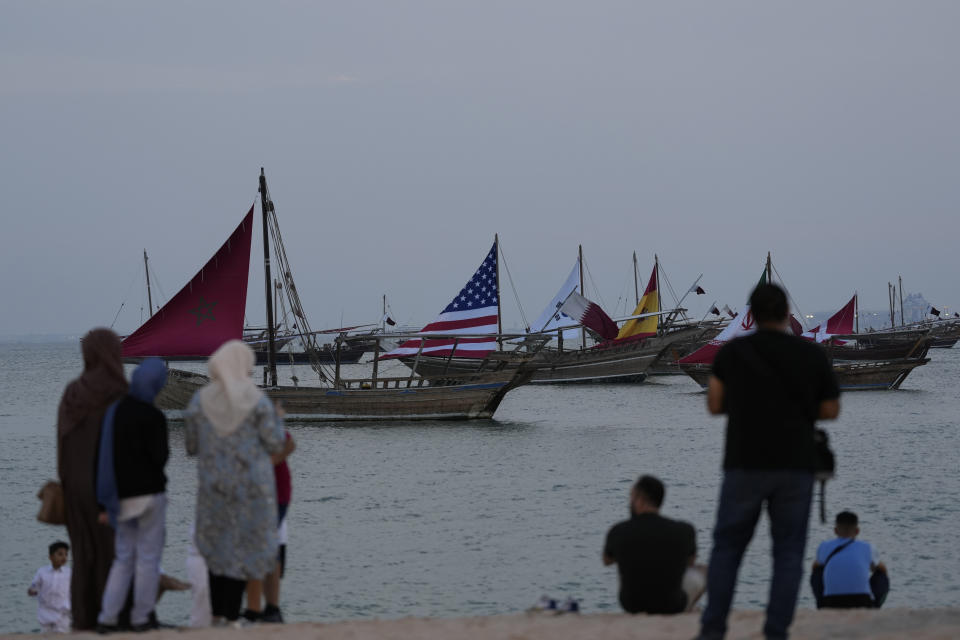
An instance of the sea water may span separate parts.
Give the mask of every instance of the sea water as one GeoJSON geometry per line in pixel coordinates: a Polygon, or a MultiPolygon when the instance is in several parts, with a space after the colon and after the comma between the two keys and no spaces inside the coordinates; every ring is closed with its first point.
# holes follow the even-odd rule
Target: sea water
{"type": "MultiPolygon", "coordinates": [[[[686,377],[669,377],[634,385],[524,387],[509,393],[492,421],[361,424],[287,423],[298,447],[289,461],[293,476],[286,572],[280,601],[287,621],[416,616],[464,616],[519,612],[543,596],[579,599],[583,612],[618,612],[616,568],[602,566],[601,551],[608,527],[627,516],[629,487],[640,473],[656,474],[668,485],[663,514],[688,521],[697,528],[699,560],[706,562],[720,481],[724,420],[706,415],[704,394],[686,377]]],[[[892,588],[886,607],[935,607],[960,605],[960,464],[958,460],[960,349],[931,351],[932,362],[914,371],[900,390],[845,393],[840,419],[827,425],[838,460],[838,477],[827,485],[828,520],[838,511],[850,508],[861,516],[861,537],[874,544],[890,572],[892,588]]],[[[0,632],[36,630],[36,602],[25,593],[36,568],[47,563],[47,544],[66,537],[66,529],[36,522],[38,488],[55,474],[55,425],[57,404],[65,384],[81,370],[77,341],[40,343],[0,342],[0,632]]],[[[196,480],[195,461],[185,455],[182,424],[171,423],[165,572],[182,578],[194,508],[196,480]]],[[[746,610],[765,606],[771,566],[768,522],[762,519],[742,564],[734,606],[746,610]]],[[[161,621],[186,623],[190,594],[166,593],[157,609],[161,621]]],[[[804,565],[810,566],[817,543],[833,536],[831,524],[820,524],[815,503],[804,565]]],[[[805,575],[799,607],[814,606],[805,575]]],[[[313,375],[305,366],[295,370],[301,381],[313,375]]]]}

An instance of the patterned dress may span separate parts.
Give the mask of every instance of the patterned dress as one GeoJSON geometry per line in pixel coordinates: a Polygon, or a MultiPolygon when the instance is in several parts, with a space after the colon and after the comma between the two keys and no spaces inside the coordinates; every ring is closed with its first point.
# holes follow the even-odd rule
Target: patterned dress
{"type": "Polygon", "coordinates": [[[261,579],[275,567],[277,548],[277,509],[275,480],[270,455],[283,450],[285,438],[282,420],[278,418],[270,401],[264,396],[236,430],[227,436],[218,436],[200,407],[199,396],[195,394],[185,412],[185,441],[187,454],[198,456],[198,480],[195,543],[212,574],[241,580],[261,579]]]}

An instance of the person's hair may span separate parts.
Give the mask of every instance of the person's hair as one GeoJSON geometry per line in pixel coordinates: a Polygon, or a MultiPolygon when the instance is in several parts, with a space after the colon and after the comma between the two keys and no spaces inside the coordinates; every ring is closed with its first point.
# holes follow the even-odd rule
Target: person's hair
{"type": "Polygon", "coordinates": [[[637,492],[641,494],[651,503],[658,508],[662,505],[665,493],[665,488],[662,482],[655,477],[648,475],[643,475],[638,479],[633,488],[637,492]]]}
{"type": "Polygon", "coordinates": [[[53,555],[57,550],[62,549],[69,551],[69,544],[65,542],[61,541],[57,541],[49,545],[48,549],[49,555],[53,555]]]}
{"type": "Polygon", "coordinates": [[[838,528],[842,528],[846,529],[858,527],[858,517],[855,513],[848,511],[844,511],[837,514],[835,523],[838,528]]]}
{"type": "Polygon", "coordinates": [[[750,297],[751,312],[757,323],[781,322],[788,317],[788,304],[786,295],[783,289],[777,285],[764,283],[757,286],[753,291],[750,297]]]}

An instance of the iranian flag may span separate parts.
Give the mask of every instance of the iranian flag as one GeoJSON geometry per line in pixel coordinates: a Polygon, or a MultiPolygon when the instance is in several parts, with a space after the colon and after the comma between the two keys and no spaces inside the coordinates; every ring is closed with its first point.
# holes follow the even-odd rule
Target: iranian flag
{"type": "Polygon", "coordinates": [[[616,324],[598,305],[574,291],[567,298],[560,308],[561,312],[569,316],[577,322],[594,331],[606,340],[611,340],[617,337],[618,329],[616,324]]]}
{"type": "MultiPolygon", "coordinates": [[[[678,360],[682,364],[712,364],[716,354],[725,343],[735,338],[751,334],[755,332],[757,328],[748,301],[738,314],[734,315],[728,325],[712,340],[692,353],[678,360]]],[[[765,271],[757,285],[767,283],[765,271]]]]}

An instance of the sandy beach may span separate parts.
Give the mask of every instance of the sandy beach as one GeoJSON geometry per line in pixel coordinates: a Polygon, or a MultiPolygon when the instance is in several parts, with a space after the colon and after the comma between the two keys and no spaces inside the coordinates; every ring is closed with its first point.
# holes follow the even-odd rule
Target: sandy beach
{"type": "MultiPolygon", "coordinates": [[[[277,625],[257,625],[238,630],[231,628],[156,631],[148,634],[114,634],[111,638],[150,638],[154,640],[174,640],[187,634],[191,640],[217,640],[241,635],[249,640],[302,640],[306,639],[339,640],[493,640],[558,640],[588,638],[592,640],[630,640],[692,639],[698,631],[699,613],[670,616],[632,616],[623,614],[559,615],[533,613],[497,616],[439,619],[414,618],[277,625]]],[[[960,637],[960,608],[915,610],[909,609],[830,611],[799,610],[791,630],[791,638],[795,640],[846,638],[897,639],[909,637],[913,640],[954,639],[960,637]]],[[[731,640],[762,639],[763,611],[742,611],[732,613],[727,638],[731,640]]],[[[23,634],[9,634],[0,638],[23,638],[23,634]]],[[[83,633],[77,637],[104,637],[91,633],[83,633]]]]}

